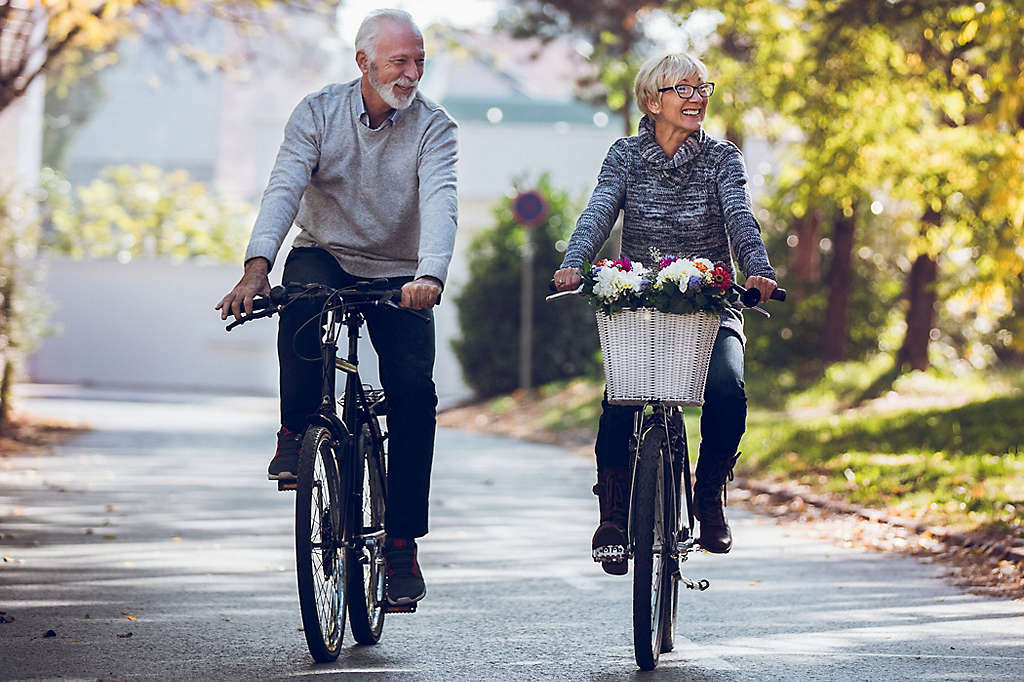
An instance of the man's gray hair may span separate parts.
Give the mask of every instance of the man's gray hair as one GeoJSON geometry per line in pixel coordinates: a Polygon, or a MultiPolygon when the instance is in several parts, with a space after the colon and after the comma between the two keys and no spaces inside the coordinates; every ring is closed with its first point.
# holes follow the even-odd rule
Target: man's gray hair
{"type": "Polygon", "coordinates": [[[421,33],[413,18],[408,12],[398,9],[379,9],[370,12],[363,20],[357,32],[355,40],[355,51],[364,51],[371,60],[376,60],[376,42],[381,24],[385,21],[392,21],[406,24],[413,28],[417,33],[421,33]]]}

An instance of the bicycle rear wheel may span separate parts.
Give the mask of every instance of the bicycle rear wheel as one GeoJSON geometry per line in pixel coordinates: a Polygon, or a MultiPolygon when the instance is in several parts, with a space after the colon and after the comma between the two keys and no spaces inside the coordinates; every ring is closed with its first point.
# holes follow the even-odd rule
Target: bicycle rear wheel
{"type": "Polygon", "coordinates": [[[341,558],[339,535],[342,523],[341,484],[333,440],[329,430],[322,427],[309,427],[305,433],[300,452],[296,493],[296,515],[295,530],[298,592],[305,638],[311,655],[318,662],[333,662],[339,655],[344,633],[345,600],[344,591],[344,564],[341,558]]]}
{"type": "Polygon", "coordinates": [[[633,544],[633,627],[635,660],[642,670],[652,670],[656,665],[662,648],[663,634],[662,620],[665,612],[667,552],[665,521],[665,474],[662,452],[668,445],[668,439],[663,427],[657,425],[647,429],[642,438],[637,459],[632,504],[631,532],[633,544]]]}
{"type": "Polygon", "coordinates": [[[347,583],[346,590],[351,628],[354,637],[360,644],[374,644],[378,642],[383,628],[385,612],[384,581],[385,577],[383,549],[384,543],[384,473],[381,469],[383,458],[383,442],[374,424],[363,422],[357,432],[354,479],[360,487],[353,488],[352,513],[348,515],[350,528],[345,537],[362,545],[345,553],[347,583]]]}

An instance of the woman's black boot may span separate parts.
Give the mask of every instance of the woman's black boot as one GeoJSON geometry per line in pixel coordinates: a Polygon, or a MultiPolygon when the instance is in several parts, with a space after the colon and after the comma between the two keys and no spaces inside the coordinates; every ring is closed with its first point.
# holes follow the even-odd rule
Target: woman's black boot
{"type": "Polygon", "coordinates": [[[694,514],[700,522],[700,531],[698,542],[702,548],[713,553],[728,553],[732,545],[732,535],[724,513],[727,481],[732,480],[734,467],[740,455],[738,452],[732,457],[717,458],[708,453],[702,453],[698,459],[694,489],[694,514]]]}
{"type": "Polygon", "coordinates": [[[627,543],[628,505],[631,482],[628,467],[611,467],[598,471],[598,482],[593,488],[593,492],[599,497],[600,523],[593,536],[592,544],[594,561],[600,561],[604,572],[615,575],[625,575],[628,570],[626,555],[627,543]]]}

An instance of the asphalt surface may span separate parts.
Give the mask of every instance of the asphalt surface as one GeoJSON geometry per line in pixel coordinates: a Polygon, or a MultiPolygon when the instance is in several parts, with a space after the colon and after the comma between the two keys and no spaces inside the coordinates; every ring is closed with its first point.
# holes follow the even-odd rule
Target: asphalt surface
{"type": "Polygon", "coordinates": [[[710,591],[682,593],[677,646],[651,674],[637,671],[631,653],[630,579],[607,576],[589,560],[589,538],[596,516],[592,462],[545,446],[451,430],[438,432],[432,494],[432,532],[421,542],[421,558],[429,596],[414,615],[388,615],[380,645],[353,646],[349,634],[337,663],[316,666],[306,652],[297,604],[292,539],[292,496],[265,480],[265,465],[274,446],[276,406],[273,400],[189,395],[137,395],[60,387],[22,387],[21,407],[33,413],[88,421],[94,430],[51,451],[0,460],[0,679],[228,679],[553,680],[1024,680],[1024,604],[969,595],[943,582],[940,567],[904,557],[847,549],[812,538],[797,527],[733,510],[735,549],[726,557],[698,554],[683,566],[686,574],[711,580],[710,591]]]}

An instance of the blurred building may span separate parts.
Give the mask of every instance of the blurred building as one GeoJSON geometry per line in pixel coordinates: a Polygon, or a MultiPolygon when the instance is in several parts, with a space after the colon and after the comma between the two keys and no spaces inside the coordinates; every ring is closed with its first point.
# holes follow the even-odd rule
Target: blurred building
{"type": "MultiPolygon", "coordinates": [[[[167,169],[185,169],[194,177],[257,203],[265,186],[290,112],[303,96],[327,84],[359,77],[353,54],[320,19],[305,17],[294,22],[289,33],[247,44],[217,26],[203,26],[196,41],[212,54],[242,55],[234,75],[199,67],[169,53],[166,46],[136,40],[123,46],[119,63],[101,74],[101,102],[67,147],[66,172],[72,183],[85,183],[109,165],[150,163],[167,169]]],[[[573,99],[573,83],[587,65],[567,42],[514,41],[502,36],[436,28],[427,32],[428,63],[422,87],[425,95],[444,105],[460,125],[460,227],[448,287],[451,295],[465,282],[465,249],[473,231],[490,223],[493,204],[509,192],[515,178],[526,183],[547,171],[556,185],[581,198],[592,188],[608,146],[622,133],[622,120],[573,99]]],[[[238,264],[190,275],[189,265],[163,266],[142,263],[93,265],[56,261],[50,264],[57,323],[65,332],[46,340],[30,366],[35,380],[276,392],[276,358],[266,333],[244,328],[227,340],[210,309],[238,277],[238,264]],[[89,287],[72,284],[86,281],[113,297],[123,290],[126,301],[111,308],[125,313],[97,318],[86,301],[89,287]],[[177,297],[169,314],[130,314],[141,291],[152,291],[154,301],[177,297]],[[189,286],[175,286],[175,280],[190,280],[189,286]]],[[[439,310],[437,388],[448,405],[468,396],[449,342],[458,333],[451,302],[439,310]]]]}

